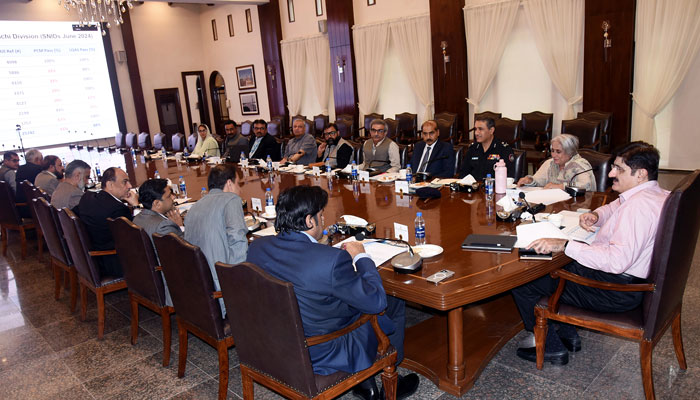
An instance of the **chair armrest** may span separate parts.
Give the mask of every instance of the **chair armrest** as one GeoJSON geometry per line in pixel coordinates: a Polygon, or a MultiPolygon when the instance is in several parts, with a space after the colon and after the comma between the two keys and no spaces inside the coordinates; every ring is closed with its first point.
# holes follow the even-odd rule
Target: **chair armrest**
{"type": "Polygon", "coordinates": [[[312,346],[326,342],[345,335],[363,325],[369,320],[378,339],[378,353],[384,355],[388,349],[390,345],[389,339],[379,326],[378,320],[378,316],[382,314],[364,314],[353,323],[343,328],[328,334],[315,336],[306,338],[306,342],[307,346],[312,346]]]}
{"type": "Polygon", "coordinates": [[[222,298],[222,292],[220,291],[214,291],[216,292],[212,292],[212,297],[213,299],[217,299],[222,298]]]}
{"type": "Polygon", "coordinates": [[[89,255],[93,257],[97,256],[116,255],[116,250],[103,250],[101,251],[89,251],[89,255]]]}
{"type": "Polygon", "coordinates": [[[15,206],[27,206],[27,203],[15,203],[15,206]]]}

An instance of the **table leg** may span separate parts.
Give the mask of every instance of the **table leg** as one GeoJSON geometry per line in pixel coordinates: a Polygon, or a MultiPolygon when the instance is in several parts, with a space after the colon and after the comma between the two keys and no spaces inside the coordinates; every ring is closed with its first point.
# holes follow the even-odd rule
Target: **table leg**
{"type": "Polygon", "coordinates": [[[463,338],[463,311],[462,306],[448,311],[448,366],[447,364],[448,377],[455,382],[465,379],[464,347],[463,338]]]}

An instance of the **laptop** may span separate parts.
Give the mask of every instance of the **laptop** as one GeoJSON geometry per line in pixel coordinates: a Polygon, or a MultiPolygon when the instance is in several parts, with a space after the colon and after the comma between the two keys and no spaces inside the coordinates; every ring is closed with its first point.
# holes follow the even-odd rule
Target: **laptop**
{"type": "Polygon", "coordinates": [[[491,235],[471,234],[463,241],[461,248],[463,249],[476,251],[499,252],[511,252],[518,236],[491,235]]]}

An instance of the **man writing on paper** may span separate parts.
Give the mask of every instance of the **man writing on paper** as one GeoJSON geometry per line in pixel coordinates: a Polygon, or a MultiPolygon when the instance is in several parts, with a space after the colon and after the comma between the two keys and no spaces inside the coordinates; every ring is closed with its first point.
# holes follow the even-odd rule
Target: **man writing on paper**
{"type": "MultiPolygon", "coordinates": [[[[379,324],[399,354],[397,364],[402,361],[405,317],[405,302],[386,295],[375,265],[360,242],[348,242],[343,250],[317,243],[323,235],[323,211],[328,201],[328,194],[321,187],[297,186],[284,191],[279,195],[276,211],[275,229],[279,232],[276,236],[268,236],[257,239],[250,244],[247,261],[255,264],[279,279],[292,283],[298,302],[305,335],[310,336],[328,334],[351,324],[364,313],[375,314],[386,311],[384,315],[379,316],[379,324]]],[[[367,368],[374,364],[378,342],[369,322],[359,328],[334,340],[309,347],[309,353],[314,372],[320,375],[330,375],[339,371],[353,373],[367,368]]],[[[413,373],[398,379],[397,398],[404,398],[415,392],[418,385],[418,377],[413,373]]],[[[363,399],[380,399],[373,376],[354,388],[353,393],[363,399]]]]}
{"type": "MultiPolygon", "coordinates": [[[[641,283],[646,279],[649,271],[659,217],[665,200],[669,192],[660,188],[657,181],[659,153],[653,146],[643,142],[632,142],[618,151],[609,177],[613,179],[612,189],[620,194],[618,199],[593,211],[580,216],[580,227],[590,231],[600,228],[591,245],[563,239],[540,239],[531,243],[529,247],[540,253],[565,251],[574,261],[563,268],[588,279],[621,284],[641,283]]],[[[600,312],[622,312],[631,310],[639,306],[643,297],[643,292],[622,292],[598,289],[567,282],[560,302],[600,312]]],[[[532,332],[535,324],[534,307],[542,296],[553,294],[559,282],[548,275],[513,290],[513,295],[527,331],[532,332]]],[[[558,330],[549,328],[545,346],[545,361],[562,365],[568,362],[568,351],[580,351],[581,341],[574,327],[562,323],[558,330]]],[[[521,343],[517,351],[519,357],[534,362],[536,358],[534,337],[531,333],[521,343]]]]}
{"type": "Polygon", "coordinates": [[[451,144],[439,140],[439,129],[436,121],[432,120],[428,120],[423,123],[421,129],[421,135],[422,141],[415,144],[411,164],[417,173],[428,173],[431,177],[450,178],[454,177],[455,161],[455,153],[451,144]]]}
{"type": "Polygon", "coordinates": [[[512,148],[506,143],[499,140],[494,137],[495,127],[495,123],[492,118],[484,117],[476,117],[474,124],[474,142],[469,146],[461,167],[459,174],[460,178],[471,174],[475,180],[480,181],[484,179],[488,173],[494,176],[494,166],[501,158],[505,161],[507,168],[508,176],[514,176],[514,154],[512,148]]]}

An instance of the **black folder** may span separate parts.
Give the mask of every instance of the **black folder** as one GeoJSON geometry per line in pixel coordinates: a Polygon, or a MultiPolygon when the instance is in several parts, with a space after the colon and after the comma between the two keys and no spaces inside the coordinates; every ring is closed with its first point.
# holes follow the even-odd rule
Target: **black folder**
{"type": "Polygon", "coordinates": [[[464,249],[477,251],[500,252],[511,252],[517,239],[517,236],[492,235],[470,234],[463,242],[461,246],[464,249]]]}

